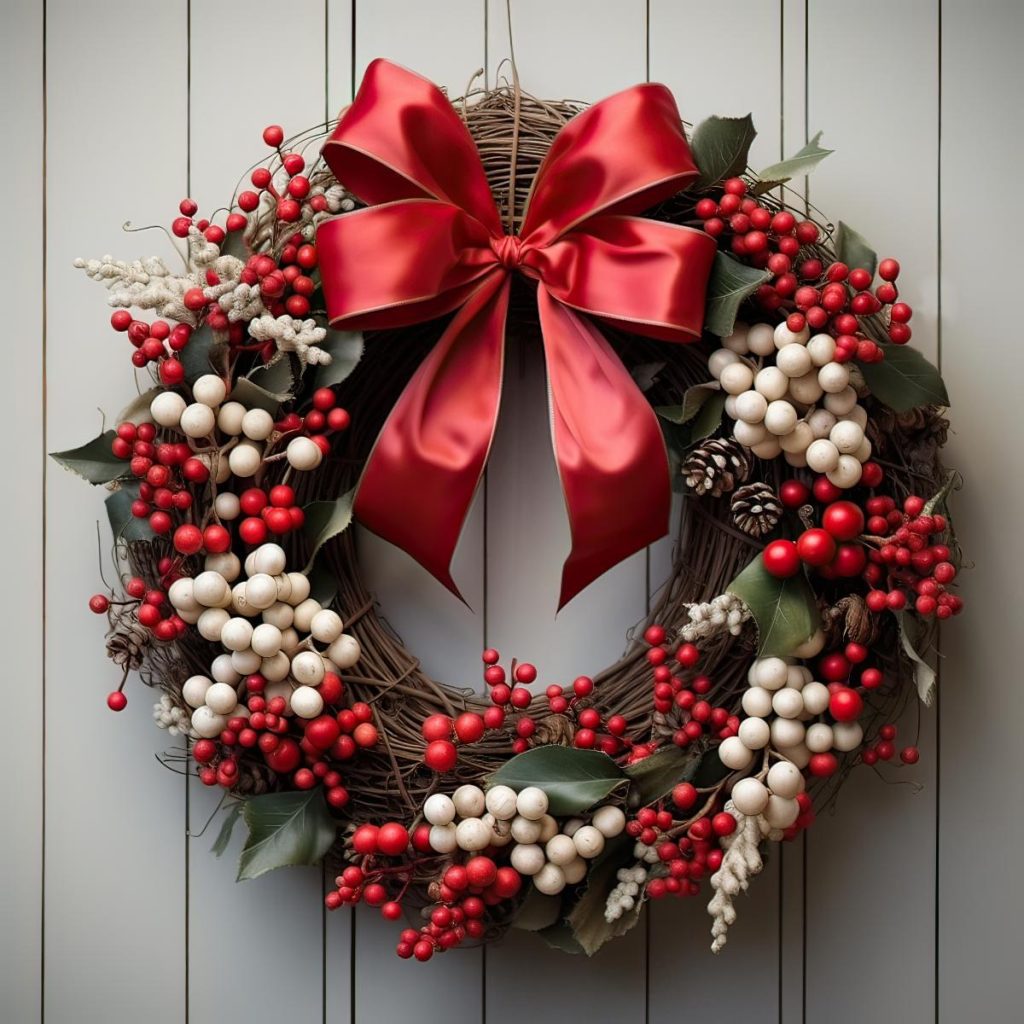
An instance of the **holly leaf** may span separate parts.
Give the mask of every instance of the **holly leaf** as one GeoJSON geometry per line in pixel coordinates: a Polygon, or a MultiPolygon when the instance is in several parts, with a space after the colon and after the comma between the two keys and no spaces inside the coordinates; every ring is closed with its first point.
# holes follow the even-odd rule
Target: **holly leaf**
{"type": "Polygon", "coordinates": [[[837,259],[851,268],[860,268],[868,270],[873,276],[877,265],[877,255],[863,236],[840,220],[834,240],[837,259]]]}
{"type": "Polygon", "coordinates": [[[525,897],[512,920],[511,927],[521,930],[539,932],[556,924],[560,920],[562,904],[561,896],[546,895],[538,891],[534,886],[530,884],[525,897]]]}
{"type": "Polygon", "coordinates": [[[722,338],[732,334],[740,306],[757,288],[771,277],[771,272],[747,266],[721,252],[716,252],[706,294],[704,329],[722,338]]]}
{"type": "Polygon", "coordinates": [[[903,412],[924,405],[949,406],[949,397],[940,372],[919,351],[906,345],[884,344],[885,359],[877,363],[858,363],[859,367],[871,393],[879,400],[897,412],[903,412]]]}
{"type": "Polygon", "coordinates": [[[920,700],[928,707],[933,703],[936,691],[937,675],[935,669],[924,660],[918,650],[920,643],[920,623],[914,616],[900,612],[895,613],[897,620],[901,647],[912,667],[914,680],[920,700]]]}
{"type": "Polygon", "coordinates": [[[281,405],[292,397],[289,392],[271,392],[248,378],[243,377],[238,379],[234,384],[229,395],[230,399],[241,403],[248,409],[257,408],[265,410],[273,415],[277,413],[281,405]]]}
{"type": "Polygon", "coordinates": [[[364,348],[363,335],[359,332],[328,330],[326,337],[319,347],[332,355],[330,364],[318,364],[314,376],[315,387],[328,387],[341,383],[352,373],[362,356],[364,348]]]}
{"type": "Polygon", "coordinates": [[[738,118],[712,116],[698,124],[691,137],[690,148],[700,173],[699,186],[707,188],[727,178],[741,174],[747,167],[749,149],[757,134],[750,113],[738,118]]]}
{"type": "Polygon", "coordinates": [[[677,424],[685,424],[693,420],[712,396],[721,393],[721,388],[717,383],[709,382],[704,384],[695,385],[687,389],[684,394],[682,404],[675,406],[659,406],[654,408],[657,415],[670,422],[677,424]]]}
{"type": "Polygon", "coordinates": [[[513,757],[494,772],[487,776],[488,785],[507,785],[518,792],[529,786],[537,786],[543,789],[549,800],[549,813],[555,816],[573,815],[583,812],[616,791],[625,788],[628,778],[608,755],[598,751],[554,745],[533,748],[513,757]]]}
{"type": "Polygon", "coordinates": [[[691,780],[701,761],[700,751],[694,747],[683,749],[672,744],[657,750],[648,756],[625,767],[624,772],[631,781],[630,798],[631,803],[634,794],[639,798],[639,806],[645,806],[659,800],[672,790],[677,783],[691,780]]]}
{"type": "Polygon", "coordinates": [[[318,501],[304,506],[305,520],[303,528],[310,551],[309,561],[303,571],[308,574],[312,571],[317,554],[326,543],[347,529],[352,520],[352,508],[355,491],[354,489],[331,501],[318,501]]]}
{"type": "Polygon", "coordinates": [[[255,878],[269,871],[284,866],[317,864],[328,851],[336,836],[336,826],[325,801],[322,786],[306,791],[271,793],[253,797],[245,802],[243,814],[250,832],[240,856],[237,880],[255,878]]]}
{"type": "Polygon", "coordinates": [[[130,505],[139,497],[138,485],[131,485],[117,489],[105,499],[105,505],[114,543],[142,540],[151,540],[155,536],[147,519],[133,516],[130,505]]]}
{"type": "Polygon", "coordinates": [[[635,366],[629,371],[632,378],[641,392],[645,392],[653,386],[658,374],[666,366],[665,362],[652,362],[635,366]]]}
{"type": "Polygon", "coordinates": [[[774,656],[785,657],[813,635],[821,623],[813,592],[803,573],[783,579],[772,576],[765,568],[759,553],[728,587],[726,591],[739,597],[746,603],[758,627],[759,639],[758,656],[763,657],[774,656]]]}
{"type": "Polygon", "coordinates": [[[111,445],[116,436],[115,430],[109,429],[79,448],[58,452],[50,453],[50,457],[65,468],[73,472],[92,484],[105,484],[128,475],[128,463],[115,457],[111,450],[111,445]]]}
{"type": "Polygon", "coordinates": [[[234,827],[243,811],[245,800],[235,800],[227,812],[217,836],[210,851],[220,858],[226,850],[230,842],[234,827]]]}
{"type": "Polygon", "coordinates": [[[616,882],[617,871],[631,862],[634,839],[623,834],[607,842],[603,852],[592,861],[586,876],[586,888],[567,917],[573,936],[587,956],[592,956],[609,940],[623,935],[639,922],[644,900],[638,897],[634,908],[610,923],[605,919],[605,909],[608,897],[616,882]]]}
{"type": "Polygon", "coordinates": [[[310,597],[317,601],[322,607],[328,607],[334,600],[337,595],[337,581],[332,571],[327,566],[317,562],[307,574],[310,585],[310,597]]]}
{"type": "Polygon", "coordinates": [[[819,146],[822,133],[820,131],[792,157],[768,166],[756,174],[759,180],[753,190],[755,195],[760,195],[787,182],[793,178],[810,174],[822,160],[834,151],[819,146]]]}

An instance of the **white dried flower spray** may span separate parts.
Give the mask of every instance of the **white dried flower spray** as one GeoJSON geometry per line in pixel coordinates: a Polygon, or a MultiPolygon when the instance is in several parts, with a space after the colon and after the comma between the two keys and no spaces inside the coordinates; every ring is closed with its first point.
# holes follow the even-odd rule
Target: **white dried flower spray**
{"type": "Polygon", "coordinates": [[[713,598],[710,602],[684,605],[690,622],[679,629],[679,638],[685,642],[694,643],[725,632],[735,636],[741,633],[745,622],[751,618],[750,610],[737,595],[726,593],[713,598]]]}
{"type": "Polygon", "coordinates": [[[763,838],[770,837],[772,830],[762,816],[747,816],[736,810],[731,800],[725,804],[725,810],[737,820],[738,826],[735,832],[721,839],[721,844],[725,851],[720,868],[709,878],[714,895],[708,905],[708,913],[713,917],[711,950],[717,954],[726,945],[728,928],[736,921],[737,915],[733,900],[738,894],[748,889],[751,878],[760,873],[763,867],[760,845],[763,838]]]}
{"type": "Polygon", "coordinates": [[[611,891],[607,899],[604,916],[607,922],[612,923],[636,907],[637,900],[642,898],[642,889],[648,879],[648,870],[641,864],[637,864],[632,867],[620,869],[617,873],[617,884],[611,891]]]}
{"type": "Polygon", "coordinates": [[[249,333],[255,339],[262,342],[273,341],[279,352],[295,354],[303,366],[310,365],[328,365],[332,360],[331,354],[318,347],[326,336],[326,329],[319,327],[314,319],[298,320],[286,314],[276,318],[269,314],[265,314],[253,320],[249,325],[249,333]]]}

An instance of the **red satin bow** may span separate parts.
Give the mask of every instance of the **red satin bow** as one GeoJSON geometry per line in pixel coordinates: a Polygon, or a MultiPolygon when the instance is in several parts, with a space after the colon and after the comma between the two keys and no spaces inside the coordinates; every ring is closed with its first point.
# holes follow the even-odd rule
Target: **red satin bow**
{"type": "Polygon", "coordinates": [[[672,94],[663,85],[639,85],[606,99],[573,118],[555,138],[533,184],[519,236],[505,234],[477,149],[464,123],[435,84],[385,60],[370,64],[354,101],[323,148],[323,156],[340,181],[369,206],[322,224],[316,240],[329,317],[333,327],[368,329],[404,327],[457,311],[449,326],[410,380],[381,431],[357,490],[354,514],[371,529],[408,552],[456,594],[449,564],[492,444],[502,384],[505,324],[513,270],[535,280],[549,385],[553,442],[571,528],[572,548],[563,570],[560,607],[606,570],[668,532],[670,485],[665,445],[654,412],[602,334],[581,312],[642,335],[679,343],[700,337],[706,284],[716,247],[712,238],[697,230],[635,216],[679,191],[697,175],[672,94]]]}

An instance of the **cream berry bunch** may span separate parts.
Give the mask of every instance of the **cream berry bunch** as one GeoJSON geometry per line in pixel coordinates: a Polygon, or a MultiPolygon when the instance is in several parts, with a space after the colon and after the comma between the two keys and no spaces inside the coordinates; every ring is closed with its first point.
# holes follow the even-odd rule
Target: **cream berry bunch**
{"type": "Polygon", "coordinates": [[[791,467],[805,467],[822,474],[838,488],[851,488],[861,481],[863,464],[871,458],[872,446],[865,434],[868,418],[866,410],[858,402],[859,371],[836,359],[838,342],[829,334],[811,334],[806,322],[795,331],[787,320],[775,326],[762,322],[749,326],[740,323],[709,358],[709,369],[727,395],[725,411],[735,421],[734,438],[763,460],[783,456],[791,467]]]}

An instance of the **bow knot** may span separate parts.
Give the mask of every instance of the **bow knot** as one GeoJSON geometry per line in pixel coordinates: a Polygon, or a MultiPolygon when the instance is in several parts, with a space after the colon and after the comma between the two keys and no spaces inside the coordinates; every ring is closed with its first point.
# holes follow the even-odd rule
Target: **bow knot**
{"type": "Polygon", "coordinates": [[[509,270],[515,269],[521,265],[523,256],[523,242],[520,236],[513,234],[504,234],[496,237],[492,236],[490,240],[491,247],[501,266],[509,270]]]}
{"type": "Polygon", "coordinates": [[[700,230],[641,218],[639,214],[675,194],[697,177],[674,99],[664,85],[640,85],[614,95],[580,113],[560,130],[538,170],[523,217],[521,236],[506,234],[475,144],[463,120],[435,84],[385,60],[369,65],[357,95],[324,147],[323,156],[340,182],[368,205],[320,225],[317,237],[322,282],[331,326],[365,330],[402,327],[454,313],[448,327],[413,375],[382,428],[358,485],[353,512],[372,530],[407,551],[457,595],[449,564],[491,447],[502,389],[505,327],[512,269],[536,279],[538,311],[548,375],[553,446],[571,528],[572,546],[563,571],[560,607],[610,567],[667,533],[671,496],[667,455],[656,416],[594,320],[665,341],[688,342],[700,338],[706,284],[717,244],[700,230]]]}

